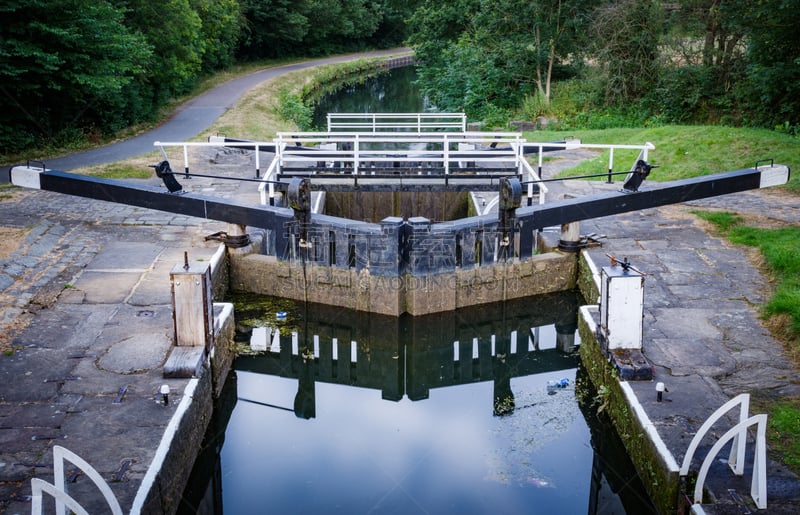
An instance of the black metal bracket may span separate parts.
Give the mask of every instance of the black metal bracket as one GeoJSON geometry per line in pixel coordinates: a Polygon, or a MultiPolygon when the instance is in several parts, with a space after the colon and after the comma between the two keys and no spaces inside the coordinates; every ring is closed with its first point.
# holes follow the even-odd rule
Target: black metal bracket
{"type": "Polygon", "coordinates": [[[183,189],[180,183],[175,179],[174,173],[171,168],[170,163],[166,160],[164,160],[155,165],[149,165],[156,170],[155,171],[157,177],[161,178],[170,193],[180,192],[183,189]]]}
{"type": "Polygon", "coordinates": [[[307,237],[307,230],[310,222],[311,206],[311,195],[310,180],[306,178],[299,178],[295,177],[290,182],[287,193],[288,201],[289,205],[294,212],[294,218],[298,224],[300,241],[299,242],[300,247],[309,247],[310,243],[307,237]]]}
{"type": "Polygon", "coordinates": [[[640,159],[636,163],[632,171],[629,173],[624,182],[622,192],[636,192],[647,177],[652,169],[658,167],[654,165],[651,165],[645,161],[640,159]]]}
{"type": "Polygon", "coordinates": [[[500,179],[500,184],[498,208],[499,227],[502,235],[501,246],[510,246],[513,240],[513,233],[516,216],[516,209],[520,207],[522,195],[522,187],[518,178],[507,178],[505,177],[500,179]]]}

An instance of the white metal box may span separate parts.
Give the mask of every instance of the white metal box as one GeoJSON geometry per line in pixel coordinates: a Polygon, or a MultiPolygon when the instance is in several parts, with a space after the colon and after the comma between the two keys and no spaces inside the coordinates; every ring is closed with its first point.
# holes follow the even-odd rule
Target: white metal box
{"type": "Polygon", "coordinates": [[[620,265],[601,268],[600,329],[608,350],[619,349],[642,349],[643,325],[644,275],[630,267],[626,268],[620,265]]]}

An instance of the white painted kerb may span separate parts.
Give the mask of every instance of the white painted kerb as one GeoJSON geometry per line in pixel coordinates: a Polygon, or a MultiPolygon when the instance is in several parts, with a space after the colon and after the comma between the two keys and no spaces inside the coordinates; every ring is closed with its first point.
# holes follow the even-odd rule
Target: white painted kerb
{"type": "Polygon", "coordinates": [[[195,391],[199,382],[199,378],[191,378],[184,390],[184,394],[162,437],[161,441],[156,451],[153,459],[146,473],[138,490],[130,511],[131,515],[140,515],[145,501],[166,458],[168,452],[182,420],[191,405],[195,391]]]}
{"type": "MultiPolygon", "coordinates": [[[[666,465],[670,473],[679,473],[679,467],[674,457],[658,433],[656,426],[654,425],[639,402],[637,397],[631,386],[628,382],[617,379],[628,403],[649,438],[666,465]]],[[[581,306],[579,309],[581,316],[591,332],[596,333],[597,326],[591,313],[599,310],[598,306],[581,306]]]]}

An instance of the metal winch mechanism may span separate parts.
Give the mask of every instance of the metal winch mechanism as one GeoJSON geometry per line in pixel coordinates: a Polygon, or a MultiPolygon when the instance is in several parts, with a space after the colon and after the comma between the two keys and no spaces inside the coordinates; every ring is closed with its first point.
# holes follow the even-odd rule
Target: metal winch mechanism
{"type": "Polygon", "coordinates": [[[287,192],[288,202],[290,207],[294,213],[294,220],[298,226],[299,248],[311,248],[312,245],[308,238],[308,228],[311,222],[311,195],[310,180],[306,178],[300,178],[294,177],[290,183],[287,192]]]}
{"type": "Polygon", "coordinates": [[[652,165],[643,159],[637,159],[637,160],[632,169],[628,174],[623,184],[622,191],[628,193],[637,192],[640,186],[649,175],[651,170],[658,167],[657,165],[652,165]]]}
{"type": "Polygon", "coordinates": [[[506,248],[512,247],[513,241],[514,227],[516,220],[516,209],[521,206],[522,192],[522,186],[519,179],[505,177],[500,179],[500,187],[498,203],[498,213],[499,231],[501,235],[500,246],[506,248]]]}

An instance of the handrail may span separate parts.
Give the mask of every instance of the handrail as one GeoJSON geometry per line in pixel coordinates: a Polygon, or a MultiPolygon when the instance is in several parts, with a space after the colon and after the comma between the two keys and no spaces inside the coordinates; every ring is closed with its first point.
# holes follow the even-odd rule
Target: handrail
{"type": "Polygon", "coordinates": [[[734,440],[733,446],[737,445],[735,441],[753,425],[757,425],[756,446],[754,456],[754,462],[751,483],[751,496],[755,502],[758,509],[767,509],[766,454],[766,434],[767,414],[755,415],[740,422],[729,430],[714,444],[703,462],[699,472],[694,492],[694,504],[702,504],[704,482],[711,465],[719,452],[730,440],[734,440]]]}
{"type": "Polygon", "coordinates": [[[328,133],[340,129],[367,129],[374,133],[384,130],[389,131],[397,131],[403,129],[416,128],[417,132],[442,130],[449,129],[458,129],[463,133],[466,129],[466,115],[462,113],[328,113],[327,118],[328,133]],[[346,122],[335,120],[360,120],[346,122]],[[438,121],[422,121],[424,120],[440,120],[438,121]],[[380,120],[392,120],[390,121],[378,121],[380,120]]]}
{"type": "MultiPolygon", "coordinates": [[[[445,175],[451,175],[453,168],[461,168],[465,162],[506,165],[517,170],[517,176],[526,177],[529,206],[534,194],[534,184],[538,183],[540,203],[544,203],[547,189],[541,178],[544,150],[553,148],[601,150],[609,150],[609,182],[614,165],[614,150],[640,150],[638,158],[647,160],[648,151],[655,149],[654,144],[590,144],[575,140],[560,142],[527,142],[519,132],[487,132],[473,131],[451,132],[422,131],[420,125],[417,132],[279,132],[273,142],[257,141],[228,141],[212,138],[207,142],[154,142],[166,158],[165,147],[181,147],[183,151],[184,173],[189,176],[189,147],[236,147],[256,150],[254,175],[261,179],[260,150],[274,151],[275,155],[267,170],[259,189],[262,204],[273,204],[276,189],[273,183],[280,177],[281,170],[287,163],[338,162],[346,166],[341,171],[351,176],[362,173],[366,163],[412,163],[423,162],[437,164],[443,168],[445,175]],[[532,148],[538,154],[538,167],[534,168],[525,156],[532,148]],[[312,150],[300,144],[334,145],[335,149],[312,150]],[[436,148],[412,148],[416,144],[423,144],[436,148]],[[486,147],[493,147],[490,152],[486,147]]],[[[419,113],[419,120],[452,115],[461,116],[457,113],[419,113]]],[[[415,113],[385,113],[374,117],[384,116],[388,118],[417,117],[415,113]]],[[[343,118],[352,115],[344,113],[330,113],[329,119],[343,118]]],[[[372,119],[373,115],[353,115],[372,119]]]]}
{"type": "MultiPolygon", "coordinates": [[[[701,426],[698,430],[690,443],[681,466],[679,474],[682,476],[688,475],[692,460],[699,445],[712,426],[727,413],[738,405],[739,407],[739,422],[744,421],[749,415],[749,393],[744,393],[735,397],[724,404],[713,413],[701,426]]],[[[740,475],[743,473],[746,442],[746,431],[743,430],[732,446],[729,458],[729,465],[736,475],[740,475]]]]}
{"type": "Polygon", "coordinates": [[[702,463],[698,476],[694,494],[694,504],[702,504],[703,487],[710,465],[724,445],[732,440],[728,463],[734,474],[740,476],[744,474],[746,454],[747,429],[757,423],[757,432],[755,446],[753,476],[751,482],[751,495],[759,509],[765,509],[767,505],[766,466],[766,449],[765,436],[767,415],[761,415],[749,416],[749,394],[745,393],[737,396],[725,403],[713,413],[701,426],[690,443],[679,471],[680,478],[688,475],[692,460],[699,445],[705,436],[714,424],[735,407],[739,406],[739,421],[721,437],[716,441],[702,463]]]}
{"type": "Polygon", "coordinates": [[[41,515],[42,511],[42,494],[47,493],[55,498],[56,515],[64,515],[67,507],[73,512],[83,514],[89,514],[78,502],[67,493],[64,462],[69,461],[80,469],[95,484],[102,494],[113,515],[122,515],[122,509],[114,493],[96,469],[75,453],[61,446],[55,445],[53,449],[54,463],[54,485],[35,477],[31,480],[32,498],[32,514],[41,515]]]}
{"type": "Polygon", "coordinates": [[[53,485],[39,478],[31,478],[31,511],[32,515],[41,515],[44,513],[43,508],[43,493],[49,494],[60,504],[67,507],[76,515],[89,515],[88,511],[81,506],[79,502],[63,491],[58,489],[53,485]]]}

